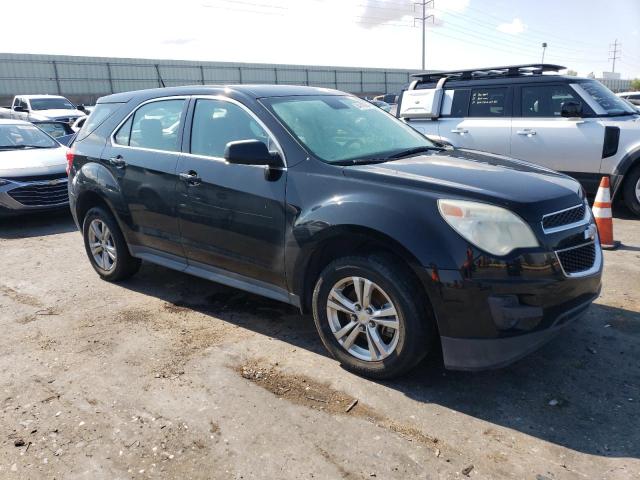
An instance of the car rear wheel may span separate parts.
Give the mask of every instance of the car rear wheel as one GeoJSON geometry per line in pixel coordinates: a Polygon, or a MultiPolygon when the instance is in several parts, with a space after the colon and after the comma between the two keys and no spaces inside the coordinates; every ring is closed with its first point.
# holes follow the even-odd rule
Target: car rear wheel
{"type": "Polygon", "coordinates": [[[637,165],[630,173],[625,180],[623,193],[626,206],[637,216],[640,216],[640,165],[637,165]]]}
{"type": "Polygon", "coordinates": [[[316,327],[325,347],[346,369],[367,377],[379,379],[391,378],[404,374],[418,363],[429,352],[435,329],[424,300],[424,294],[415,283],[402,264],[393,258],[379,255],[371,255],[366,257],[347,257],[334,261],[323,270],[316,284],[313,295],[313,310],[316,327]]]}
{"type": "Polygon", "coordinates": [[[85,216],[83,223],[83,234],[86,252],[95,271],[104,279],[108,281],[116,281],[125,279],[136,273],[140,267],[141,261],[131,256],[121,231],[112,214],[101,207],[94,207],[89,210],[85,216]]]}

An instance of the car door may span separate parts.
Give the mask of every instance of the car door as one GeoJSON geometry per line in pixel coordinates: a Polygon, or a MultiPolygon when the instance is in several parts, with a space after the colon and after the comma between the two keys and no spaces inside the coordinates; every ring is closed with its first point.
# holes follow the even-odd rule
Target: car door
{"type": "Polygon", "coordinates": [[[599,174],[604,137],[604,127],[597,118],[587,118],[593,113],[589,106],[570,85],[561,83],[523,84],[516,89],[517,116],[513,118],[511,140],[511,156],[560,171],[574,174],[579,179],[587,174],[599,174]],[[579,102],[582,106],[584,118],[566,118],[561,116],[561,109],[564,102],[579,102]]]}
{"type": "Polygon", "coordinates": [[[223,158],[227,143],[238,140],[255,139],[263,141],[284,158],[283,153],[267,127],[244,105],[225,97],[199,97],[192,100],[185,138],[188,150],[181,158],[178,170],[183,179],[178,186],[180,223],[184,247],[190,267],[225,274],[231,272],[240,276],[279,287],[285,287],[283,248],[284,244],[286,170],[270,171],[261,166],[229,164],[223,158]]]}
{"type": "Polygon", "coordinates": [[[511,128],[511,91],[509,87],[486,87],[458,88],[446,90],[441,115],[438,121],[438,131],[440,138],[449,140],[456,147],[480,150],[500,154],[509,154],[509,148],[511,128]]]}
{"type": "Polygon", "coordinates": [[[176,209],[176,170],[181,149],[181,139],[185,115],[188,102],[186,97],[159,98],[142,104],[121,123],[116,130],[102,153],[102,161],[118,181],[129,215],[129,221],[136,237],[132,242],[137,247],[152,249],[150,253],[163,253],[178,256],[184,260],[184,252],[182,246],[176,209]]]}

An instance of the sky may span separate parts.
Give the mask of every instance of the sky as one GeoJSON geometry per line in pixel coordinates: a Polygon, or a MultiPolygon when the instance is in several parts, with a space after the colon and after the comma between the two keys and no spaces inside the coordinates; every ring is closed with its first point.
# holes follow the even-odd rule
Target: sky
{"type": "MultiPolygon", "coordinates": [[[[221,61],[416,69],[421,67],[421,33],[419,0],[184,0],[168,2],[144,0],[66,0],[62,3],[48,0],[3,1],[3,19],[23,19],[27,21],[5,21],[0,32],[0,52],[221,61]]],[[[640,78],[640,0],[434,0],[427,10],[426,69],[455,69],[539,62],[542,54],[541,42],[546,42],[545,62],[563,65],[583,75],[611,70],[610,47],[616,40],[621,44],[616,70],[625,78],[640,78]]]]}

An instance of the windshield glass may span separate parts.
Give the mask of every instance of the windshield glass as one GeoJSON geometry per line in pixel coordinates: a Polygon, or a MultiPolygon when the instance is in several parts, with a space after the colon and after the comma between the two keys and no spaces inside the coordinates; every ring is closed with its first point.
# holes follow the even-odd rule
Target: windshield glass
{"type": "Polygon", "coordinates": [[[421,147],[434,147],[434,145],[422,135],[410,127],[369,102],[350,96],[318,96],[270,97],[263,100],[286,127],[308,150],[320,159],[332,163],[355,159],[383,158],[400,151],[421,147]]]}
{"type": "Polygon", "coordinates": [[[580,86],[605,110],[608,115],[624,114],[629,113],[637,113],[624,100],[618,97],[610,90],[599,82],[597,81],[588,81],[586,82],[580,82],[580,86]]]}
{"type": "Polygon", "coordinates": [[[60,146],[54,140],[42,131],[33,125],[11,124],[0,125],[0,149],[38,148],[54,148],[60,146]]]}
{"type": "Polygon", "coordinates": [[[76,107],[70,101],[64,98],[42,98],[40,99],[30,99],[31,107],[32,110],[64,109],[76,110],[76,107]]]}

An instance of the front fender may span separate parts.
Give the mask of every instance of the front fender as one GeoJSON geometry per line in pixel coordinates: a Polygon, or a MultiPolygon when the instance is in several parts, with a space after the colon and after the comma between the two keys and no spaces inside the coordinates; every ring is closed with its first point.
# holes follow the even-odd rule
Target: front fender
{"type": "Polygon", "coordinates": [[[626,151],[624,155],[618,163],[612,174],[612,198],[615,198],[623,183],[625,175],[636,165],[640,164],[640,143],[634,145],[626,151]]]}
{"type": "Polygon", "coordinates": [[[413,209],[406,202],[394,200],[384,192],[360,192],[347,195],[338,195],[328,198],[320,204],[299,213],[286,240],[286,258],[296,260],[287,262],[287,276],[291,280],[291,286],[294,293],[299,294],[307,266],[312,255],[326,241],[342,236],[349,238],[370,237],[390,249],[403,258],[414,268],[423,266],[430,267],[434,265],[441,269],[456,268],[456,263],[445,246],[449,244],[446,239],[451,230],[438,213],[436,201],[424,201],[420,206],[421,214],[415,212],[416,198],[412,198],[413,209]]]}

